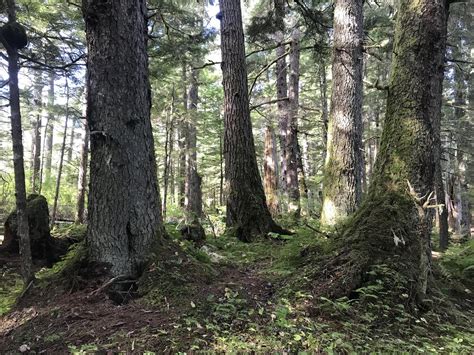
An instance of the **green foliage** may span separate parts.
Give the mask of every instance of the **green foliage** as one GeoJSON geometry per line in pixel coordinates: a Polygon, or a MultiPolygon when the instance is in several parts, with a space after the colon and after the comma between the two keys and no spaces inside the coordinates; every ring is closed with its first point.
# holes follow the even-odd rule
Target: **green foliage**
{"type": "Polygon", "coordinates": [[[21,293],[23,289],[23,283],[20,275],[13,271],[5,267],[0,270],[0,316],[8,312],[15,303],[17,298],[21,293]]]}
{"type": "Polygon", "coordinates": [[[463,244],[449,246],[449,248],[441,258],[440,264],[449,277],[450,276],[470,286],[474,286],[474,240],[472,239],[463,244]]]}

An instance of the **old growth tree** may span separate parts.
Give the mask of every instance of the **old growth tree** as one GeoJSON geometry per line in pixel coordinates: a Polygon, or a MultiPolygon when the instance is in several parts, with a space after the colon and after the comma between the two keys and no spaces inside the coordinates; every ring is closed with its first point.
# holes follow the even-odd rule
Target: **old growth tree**
{"type": "Polygon", "coordinates": [[[110,265],[110,273],[114,276],[122,275],[136,277],[140,272],[150,248],[162,230],[160,201],[156,175],[155,157],[150,117],[151,99],[148,75],[146,1],[142,0],[111,1],[83,0],[83,13],[86,25],[88,52],[87,93],[87,116],[91,145],[90,174],[91,178],[89,195],[88,214],[87,245],[91,260],[110,265]]]}

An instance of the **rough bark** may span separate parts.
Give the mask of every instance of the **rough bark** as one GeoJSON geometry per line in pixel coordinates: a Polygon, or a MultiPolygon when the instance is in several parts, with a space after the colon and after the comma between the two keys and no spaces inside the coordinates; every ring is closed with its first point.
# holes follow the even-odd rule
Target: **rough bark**
{"type": "Polygon", "coordinates": [[[444,0],[402,0],[398,14],[395,33],[393,64],[387,102],[387,108],[380,149],[375,168],[374,178],[367,197],[358,211],[342,228],[340,242],[344,251],[339,253],[329,272],[344,269],[349,271],[334,282],[332,275],[317,286],[326,286],[336,294],[348,294],[364,282],[365,273],[374,265],[383,264],[398,273],[392,281],[400,285],[397,289],[388,290],[398,299],[403,287],[410,301],[422,301],[426,295],[430,265],[430,236],[432,220],[433,189],[435,169],[435,134],[433,130],[433,117],[439,114],[444,65],[447,8],[444,0]]]}
{"type": "Polygon", "coordinates": [[[78,181],[78,192],[76,206],[76,210],[75,223],[80,224],[84,223],[86,219],[85,216],[85,202],[87,187],[87,178],[89,155],[89,146],[90,134],[87,122],[85,122],[84,132],[84,136],[81,149],[81,155],[79,168],[78,181]]]}
{"type": "Polygon", "coordinates": [[[189,92],[188,91],[189,104],[188,108],[189,120],[187,128],[186,151],[186,172],[185,195],[185,205],[187,224],[192,223],[202,217],[202,202],[201,179],[197,169],[197,129],[196,125],[198,112],[197,111],[199,97],[198,74],[198,70],[193,70],[191,76],[189,92]]]}
{"type": "Polygon", "coordinates": [[[292,34],[292,38],[290,46],[290,57],[289,55],[290,67],[288,93],[289,102],[288,121],[286,137],[286,150],[285,148],[287,169],[286,176],[286,189],[288,196],[288,210],[292,217],[296,218],[300,218],[300,194],[298,176],[298,161],[299,153],[297,131],[298,133],[298,119],[299,97],[300,55],[300,33],[295,29],[292,34]]]}
{"type": "Polygon", "coordinates": [[[163,233],[161,210],[157,178],[153,138],[150,118],[151,92],[148,76],[147,33],[146,20],[147,12],[145,0],[100,1],[96,0],[83,0],[83,13],[85,21],[88,50],[87,94],[87,116],[91,137],[90,183],[88,210],[88,224],[86,242],[91,260],[109,265],[109,271],[112,276],[124,275],[134,277],[140,274],[152,245],[163,233]]]}
{"type": "MultiPolygon", "coordinates": [[[[24,162],[24,152],[22,140],[22,130],[20,106],[20,96],[18,84],[18,74],[19,70],[18,59],[18,48],[10,46],[4,37],[0,35],[0,39],[7,51],[8,59],[9,90],[10,108],[11,132],[13,151],[13,159],[15,183],[16,209],[18,230],[17,231],[20,241],[20,251],[22,262],[22,275],[25,285],[35,278],[32,269],[32,264],[28,221],[26,211],[26,192],[24,162]]],[[[8,19],[9,23],[16,22],[16,17],[15,4],[14,0],[7,0],[8,19]]]]}
{"type": "Polygon", "coordinates": [[[328,132],[328,144],[324,172],[324,195],[321,222],[326,225],[333,225],[340,219],[346,217],[355,211],[359,205],[361,200],[362,155],[362,81],[363,59],[362,51],[363,43],[363,0],[337,0],[335,4],[334,21],[334,44],[332,74],[333,81],[328,132]]]}
{"type": "Polygon", "coordinates": [[[225,175],[227,191],[227,209],[226,223],[229,228],[233,228],[237,237],[244,241],[250,241],[253,237],[263,235],[269,232],[284,232],[281,228],[274,222],[268,209],[257,163],[250,116],[244,41],[240,0],[221,0],[220,7],[222,16],[221,23],[221,43],[224,96],[224,147],[225,175]]]}

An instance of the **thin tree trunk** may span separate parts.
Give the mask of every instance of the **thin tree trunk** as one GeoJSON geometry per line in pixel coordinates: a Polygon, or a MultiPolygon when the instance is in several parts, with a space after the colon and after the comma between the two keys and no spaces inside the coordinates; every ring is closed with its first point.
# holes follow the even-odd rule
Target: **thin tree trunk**
{"type": "MultiPolygon", "coordinates": [[[[1,35],[0,39],[7,50],[8,60],[9,87],[11,123],[11,131],[13,150],[13,158],[15,182],[16,209],[17,217],[17,232],[20,242],[20,252],[22,264],[22,275],[25,286],[29,284],[30,281],[34,279],[34,274],[32,268],[32,264],[28,218],[26,212],[26,192],[24,162],[24,152],[22,140],[22,131],[20,105],[20,96],[18,84],[18,74],[19,70],[18,59],[18,49],[10,46],[1,35]]],[[[16,22],[16,17],[15,4],[14,0],[7,0],[8,20],[9,23],[16,22]]]]}
{"type": "Polygon", "coordinates": [[[78,184],[78,191],[76,207],[76,212],[75,223],[79,224],[83,224],[86,220],[85,215],[85,200],[87,188],[87,177],[88,165],[89,145],[90,135],[88,125],[86,120],[84,126],[84,137],[81,149],[81,158],[79,167],[78,184]]]}
{"type": "Polygon", "coordinates": [[[67,134],[68,125],[69,117],[69,103],[70,95],[69,90],[68,79],[66,76],[66,103],[65,110],[66,108],[65,116],[65,120],[62,145],[61,144],[60,159],[58,169],[58,173],[56,181],[56,185],[54,199],[52,214],[51,223],[51,227],[55,224],[57,212],[58,202],[59,198],[60,186],[62,175],[63,165],[66,146],[67,134]]]}
{"type": "Polygon", "coordinates": [[[267,206],[256,158],[255,148],[250,118],[246,63],[241,9],[239,0],[221,0],[220,7],[222,16],[221,23],[221,40],[223,83],[224,89],[224,149],[226,185],[228,189],[227,198],[227,210],[226,223],[229,228],[233,228],[237,237],[244,241],[251,241],[253,237],[260,236],[270,232],[285,232],[273,220],[267,206]]]}
{"type": "Polygon", "coordinates": [[[187,66],[184,61],[182,64],[182,82],[183,86],[182,90],[183,98],[183,117],[180,121],[179,134],[178,147],[179,145],[179,157],[178,161],[179,165],[178,170],[178,179],[179,183],[178,194],[179,205],[184,208],[185,204],[185,187],[186,165],[186,147],[187,125],[188,94],[187,91],[187,66]]]}
{"type": "Polygon", "coordinates": [[[53,150],[54,128],[54,116],[53,111],[55,103],[55,74],[51,70],[49,79],[48,102],[48,124],[45,133],[46,137],[46,154],[44,166],[45,172],[45,181],[50,181],[51,177],[52,162],[53,150]]]}
{"type": "Polygon", "coordinates": [[[75,127],[74,120],[71,125],[71,132],[69,137],[70,139],[69,140],[67,152],[67,157],[66,161],[67,163],[71,163],[72,161],[74,149],[75,133],[75,127]]]}
{"type": "Polygon", "coordinates": [[[361,181],[363,165],[362,152],[362,81],[363,59],[362,51],[363,39],[363,0],[336,0],[335,4],[334,27],[334,45],[332,73],[333,80],[332,87],[331,108],[329,120],[327,155],[325,163],[324,176],[324,195],[321,220],[324,225],[333,225],[340,219],[346,217],[355,211],[360,204],[362,194],[361,181]]]}
{"type": "Polygon", "coordinates": [[[43,88],[42,77],[40,73],[39,76],[34,79],[36,79],[35,88],[35,99],[34,99],[36,108],[35,117],[33,124],[33,152],[31,184],[32,192],[37,194],[40,189],[41,181],[41,148],[42,110],[42,92],[43,88]]]}
{"type": "Polygon", "coordinates": [[[162,213],[164,219],[166,218],[167,208],[168,195],[169,179],[169,173],[170,167],[169,162],[171,151],[170,147],[172,134],[173,134],[173,129],[172,129],[174,117],[175,95],[174,87],[173,86],[170,110],[165,123],[165,149],[164,164],[163,177],[164,185],[162,213]]]}
{"type": "Polygon", "coordinates": [[[202,217],[202,202],[201,177],[198,173],[197,168],[197,130],[196,126],[197,118],[197,109],[199,96],[198,89],[198,72],[193,69],[191,76],[190,87],[188,95],[189,99],[189,104],[188,108],[189,120],[187,127],[186,154],[186,186],[185,200],[186,218],[188,224],[195,222],[202,217]]]}
{"type": "Polygon", "coordinates": [[[286,139],[286,163],[287,167],[286,180],[286,188],[288,196],[288,210],[292,217],[298,219],[300,216],[300,194],[298,178],[298,164],[299,150],[297,134],[298,128],[299,89],[300,63],[300,36],[299,31],[294,30],[292,34],[292,39],[290,47],[290,55],[289,59],[290,63],[289,88],[288,94],[289,100],[289,104],[288,121],[286,139]]]}
{"type": "MultiPolygon", "coordinates": [[[[285,0],[274,0],[275,14],[275,25],[277,29],[276,38],[278,46],[276,49],[276,56],[279,58],[276,64],[276,82],[277,100],[279,100],[277,104],[279,120],[278,121],[279,132],[278,136],[280,145],[280,182],[279,187],[283,196],[286,194],[287,174],[287,139],[289,116],[288,88],[287,79],[286,47],[285,43],[285,25],[284,21],[285,13],[285,0]]],[[[285,209],[285,203],[280,200],[280,208],[285,209]]]]}
{"type": "Polygon", "coordinates": [[[264,188],[266,196],[267,202],[268,207],[272,215],[275,216],[279,213],[278,194],[278,182],[277,167],[278,163],[276,158],[277,154],[276,153],[275,134],[272,125],[267,125],[265,130],[265,134],[264,165],[264,188]]]}
{"type": "Polygon", "coordinates": [[[164,235],[151,122],[150,118],[151,92],[148,76],[147,33],[147,9],[145,0],[127,0],[115,1],[83,0],[83,13],[85,21],[88,50],[87,99],[87,116],[91,137],[90,183],[88,210],[88,223],[86,241],[90,259],[109,266],[108,272],[113,276],[125,275],[134,278],[139,275],[154,243],[164,235]]]}

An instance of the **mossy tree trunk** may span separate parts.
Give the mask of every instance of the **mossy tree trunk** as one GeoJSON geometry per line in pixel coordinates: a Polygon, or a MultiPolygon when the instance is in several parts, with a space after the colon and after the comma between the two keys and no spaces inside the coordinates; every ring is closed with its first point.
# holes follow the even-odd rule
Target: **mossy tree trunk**
{"type": "Polygon", "coordinates": [[[158,188],[153,138],[150,118],[151,94],[148,73],[147,38],[147,15],[146,0],[103,1],[97,0],[83,0],[82,5],[86,28],[88,50],[87,95],[87,117],[91,138],[90,185],[88,205],[88,224],[86,240],[90,259],[109,266],[111,276],[123,275],[135,278],[140,274],[152,245],[163,232],[160,201],[158,188]]]}
{"type": "Polygon", "coordinates": [[[76,203],[76,210],[75,223],[80,224],[85,223],[85,205],[87,186],[87,178],[89,155],[89,145],[90,135],[88,126],[86,121],[84,124],[84,136],[81,149],[81,155],[79,167],[78,180],[78,193],[76,203]]]}
{"type": "Polygon", "coordinates": [[[244,241],[251,241],[253,237],[263,235],[269,232],[284,232],[273,220],[267,206],[263,187],[257,163],[253,136],[250,115],[243,29],[241,9],[239,0],[221,0],[220,7],[222,16],[221,23],[221,43],[224,96],[224,146],[225,174],[227,193],[227,210],[226,222],[228,227],[234,229],[237,237],[244,241]]]}
{"type": "Polygon", "coordinates": [[[374,177],[366,199],[354,216],[343,226],[340,242],[345,251],[338,254],[339,263],[344,262],[351,272],[334,282],[333,275],[324,281],[334,294],[348,294],[360,285],[366,272],[374,265],[381,264],[387,265],[405,278],[405,289],[411,300],[421,301],[426,294],[430,264],[430,235],[432,224],[432,210],[429,204],[436,204],[433,192],[435,168],[435,152],[433,148],[436,140],[433,118],[438,117],[441,106],[441,100],[446,34],[447,7],[445,0],[403,0],[400,5],[396,26],[392,70],[387,101],[387,108],[380,149],[375,166],[374,177]]]}
{"type": "Polygon", "coordinates": [[[334,14],[334,45],[332,71],[333,80],[328,132],[327,153],[324,171],[324,194],[321,221],[326,225],[333,225],[340,219],[346,217],[355,211],[361,202],[362,188],[361,184],[363,164],[362,153],[362,80],[363,58],[362,50],[363,42],[363,0],[336,0],[334,14]]]}
{"type": "Polygon", "coordinates": [[[279,211],[278,196],[278,165],[276,147],[276,139],[273,127],[268,123],[265,130],[264,147],[264,188],[268,207],[273,216],[277,215],[279,211]]]}
{"type": "Polygon", "coordinates": [[[33,128],[33,136],[32,143],[33,147],[32,152],[32,164],[31,187],[32,193],[38,193],[41,183],[41,177],[40,173],[41,165],[41,141],[42,117],[43,101],[42,103],[43,80],[41,72],[35,76],[34,95],[34,101],[36,108],[32,124],[33,128]]]}

